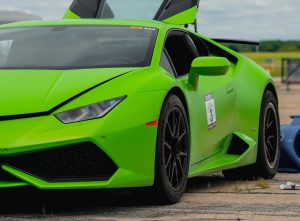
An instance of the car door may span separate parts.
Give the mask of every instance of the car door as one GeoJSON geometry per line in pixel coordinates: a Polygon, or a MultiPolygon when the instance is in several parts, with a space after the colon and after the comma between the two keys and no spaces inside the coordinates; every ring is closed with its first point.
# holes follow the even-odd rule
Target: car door
{"type": "MultiPolygon", "coordinates": [[[[235,95],[236,93],[233,75],[234,65],[232,62],[232,66],[227,74],[219,76],[200,76],[197,91],[197,101],[198,99],[202,110],[198,114],[201,134],[199,134],[200,142],[201,144],[194,154],[195,158],[193,159],[194,163],[198,163],[207,158],[221,151],[226,143],[228,137],[232,134],[234,126],[235,116],[235,95]]],[[[204,42],[201,38],[196,35],[190,34],[190,36],[197,48],[198,52],[201,56],[226,56],[226,52],[212,50],[216,47],[208,42],[204,42]]]]}
{"type": "MultiPolygon", "coordinates": [[[[225,143],[226,138],[231,134],[234,121],[234,114],[233,114],[235,99],[235,93],[230,73],[223,76],[200,76],[199,83],[197,88],[188,90],[190,101],[195,103],[190,104],[190,119],[193,119],[190,123],[192,139],[191,165],[196,164],[209,157],[217,153],[221,150],[225,143]]],[[[192,62],[196,57],[203,56],[209,56],[209,52],[205,45],[199,45],[200,43],[196,41],[187,33],[183,31],[176,30],[170,32],[165,43],[165,49],[175,70],[176,76],[185,87],[192,62]]]]}
{"type": "Polygon", "coordinates": [[[232,134],[233,130],[234,119],[235,103],[235,89],[230,76],[225,75],[223,76],[199,76],[199,87],[197,90],[198,99],[201,104],[201,110],[198,114],[198,118],[201,118],[200,123],[200,134],[199,135],[201,144],[199,148],[200,148],[194,156],[199,156],[197,161],[195,158],[195,162],[196,162],[200,161],[220,152],[226,144],[226,140],[228,136],[232,134]]]}
{"type": "Polygon", "coordinates": [[[179,25],[191,24],[195,21],[199,3],[200,0],[151,0],[153,1],[145,0],[73,0],[73,1],[69,9],[66,13],[64,18],[109,18],[126,19],[131,18],[140,19],[157,20],[179,25]]]}

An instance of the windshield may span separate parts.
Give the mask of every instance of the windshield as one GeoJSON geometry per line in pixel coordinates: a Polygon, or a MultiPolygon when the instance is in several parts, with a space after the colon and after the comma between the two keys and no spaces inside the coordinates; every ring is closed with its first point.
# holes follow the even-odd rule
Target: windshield
{"type": "Polygon", "coordinates": [[[150,65],[155,42],[157,34],[157,29],[142,27],[106,26],[57,26],[55,27],[37,27],[10,29],[0,29],[0,69],[71,69],[113,67],[142,67],[150,65]]]}
{"type": "Polygon", "coordinates": [[[148,19],[153,19],[158,11],[163,2],[163,0],[150,0],[152,1],[146,0],[106,0],[106,2],[104,6],[103,11],[100,17],[103,18],[107,18],[126,19],[131,18],[148,19]]]}

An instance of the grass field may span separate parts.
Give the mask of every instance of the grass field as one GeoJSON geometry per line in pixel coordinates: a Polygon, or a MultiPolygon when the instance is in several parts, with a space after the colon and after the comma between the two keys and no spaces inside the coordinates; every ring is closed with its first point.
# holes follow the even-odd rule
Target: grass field
{"type": "Polygon", "coordinates": [[[299,58],[300,60],[300,52],[276,52],[272,53],[266,52],[249,52],[245,53],[241,53],[248,57],[252,59],[260,65],[266,69],[270,70],[270,72],[272,75],[273,76],[280,76],[281,74],[281,59],[284,58],[299,58]],[[273,62],[269,63],[266,61],[269,60],[272,59],[272,61],[273,62]]]}

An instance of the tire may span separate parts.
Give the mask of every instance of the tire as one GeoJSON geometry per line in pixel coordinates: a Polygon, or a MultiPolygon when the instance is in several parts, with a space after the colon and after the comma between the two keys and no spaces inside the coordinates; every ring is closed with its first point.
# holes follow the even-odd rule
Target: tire
{"type": "Polygon", "coordinates": [[[153,186],[155,200],[162,204],[173,204],[179,202],[186,188],[189,169],[189,129],[187,117],[185,109],[181,101],[178,96],[171,94],[166,98],[160,116],[158,128],[156,152],[155,179],[154,188],[153,186]]]}
{"type": "Polygon", "coordinates": [[[272,179],[276,174],[278,169],[280,156],[280,123],[278,111],[278,104],[276,99],[274,95],[271,91],[267,90],[263,97],[260,116],[258,145],[257,162],[253,165],[247,166],[235,169],[223,171],[225,178],[231,179],[235,179],[254,180],[260,178],[268,179],[272,179]]]}

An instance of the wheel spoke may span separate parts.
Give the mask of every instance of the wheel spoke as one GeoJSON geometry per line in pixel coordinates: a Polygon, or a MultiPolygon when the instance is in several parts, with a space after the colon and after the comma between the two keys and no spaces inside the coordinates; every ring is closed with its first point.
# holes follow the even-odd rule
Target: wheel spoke
{"type": "Polygon", "coordinates": [[[267,115],[266,124],[266,128],[269,129],[273,123],[273,120],[271,116],[272,114],[271,110],[268,110],[267,115]]]}
{"type": "Polygon", "coordinates": [[[270,110],[267,110],[266,121],[266,125],[270,124],[269,123],[270,115],[270,110]]]}
{"type": "Polygon", "coordinates": [[[267,142],[266,145],[269,150],[269,151],[273,152],[274,150],[274,148],[270,142],[267,142]]]}
{"type": "Polygon", "coordinates": [[[177,125],[176,127],[177,123],[177,120],[175,115],[175,111],[173,111],[172,115],[173,113],[173,125],[172,136],[174,137],[176,134],[176,129],[177,125]]]}
{"type": "Polygon", "coordinates": [[[177,126],[176,131],[175,137],[178,138],[180,133],[181,117],[182,118],[181,114],[179,114],[177,126]]]}
{"type": "Polygon", "coordinates": [[[185,136],[186,135],[187,135],[186,131],[183,131],[181,135],[178,137],[178,140],[180,143],[185,136]]]}
{"type": "Polygon", "coordinates": [[[176,160],[174,162],[175,171],[176,185],[177,187],[179,183],[179,181],[178,172],[176,160]]]}
{"type": "Polygon", "coordinates": [[[271,140],[275,138],[275,135],[270,135],[267,139],[270,141],[271,140]]]}
{"type": "Polygon", "coordinates": [[[179,157],[187,157],[187,153],[182,151],[179,151],[179,157]]]}
{"type": "Polygon", "coordinates": [[[172,148],[171,145],[166,142],[164,142],[164,146],[167,147],[167,148],[170,152],[172,148]]]}
{"type": "Polygon", "coordinates": [[[266,145],[269,150],[273,150],[273,148],[270,142],[268,141],[267,140],[266,145]]]}
{"type": "Polygon", "coordinates": [[[175,114],[174,112],[175,120],[174,129],[173,138],[179,137],[178,136],[178,134],[180,126],[180,118],[176,118],[175,114]]]}
{"type": "Polygon", "coordinates": [[[267,124],[267,128],[270,128],[273,123],[273,120],[272,120],[267,124]]]}
{"type": "Polygon", "coordinates": [[[167,127],[169,131],[171,136],[173,136],[173,132],[169,122],[167,122],[167,127]]]}
{"type": "Polygon", "coordinates": [[[174,173],[175,169],[175,165],[173,161],[172,167],[172,171],[170,179],[171,183],[173,183],[174,173]]]}
{"type": "Polygon", "coordinates": [[[166,169],[169,165],[171,161],[172,155],[170,153],[170,155],[165,166],[166,169]]]}
{"type": "Polygon", "coordinates": [[[168,164],[170,165],[167,170],[167,174],[170,181],[171,181],[172,165],[173,164],[168,164]]]}
{"type": "Polygon", "coordinates": [[[183,168],[182,163],[180,159],[181,158],[177,158],[178,164],[180,165],[178,165],[183,176],[185,176],[183,168]]]}
{"type": "Polygon", "coordinates": [[[267,157],[270,163],[271,163],[272,159],[269,148],[267,147],[265,147],[267,155],[267,157]]]}

